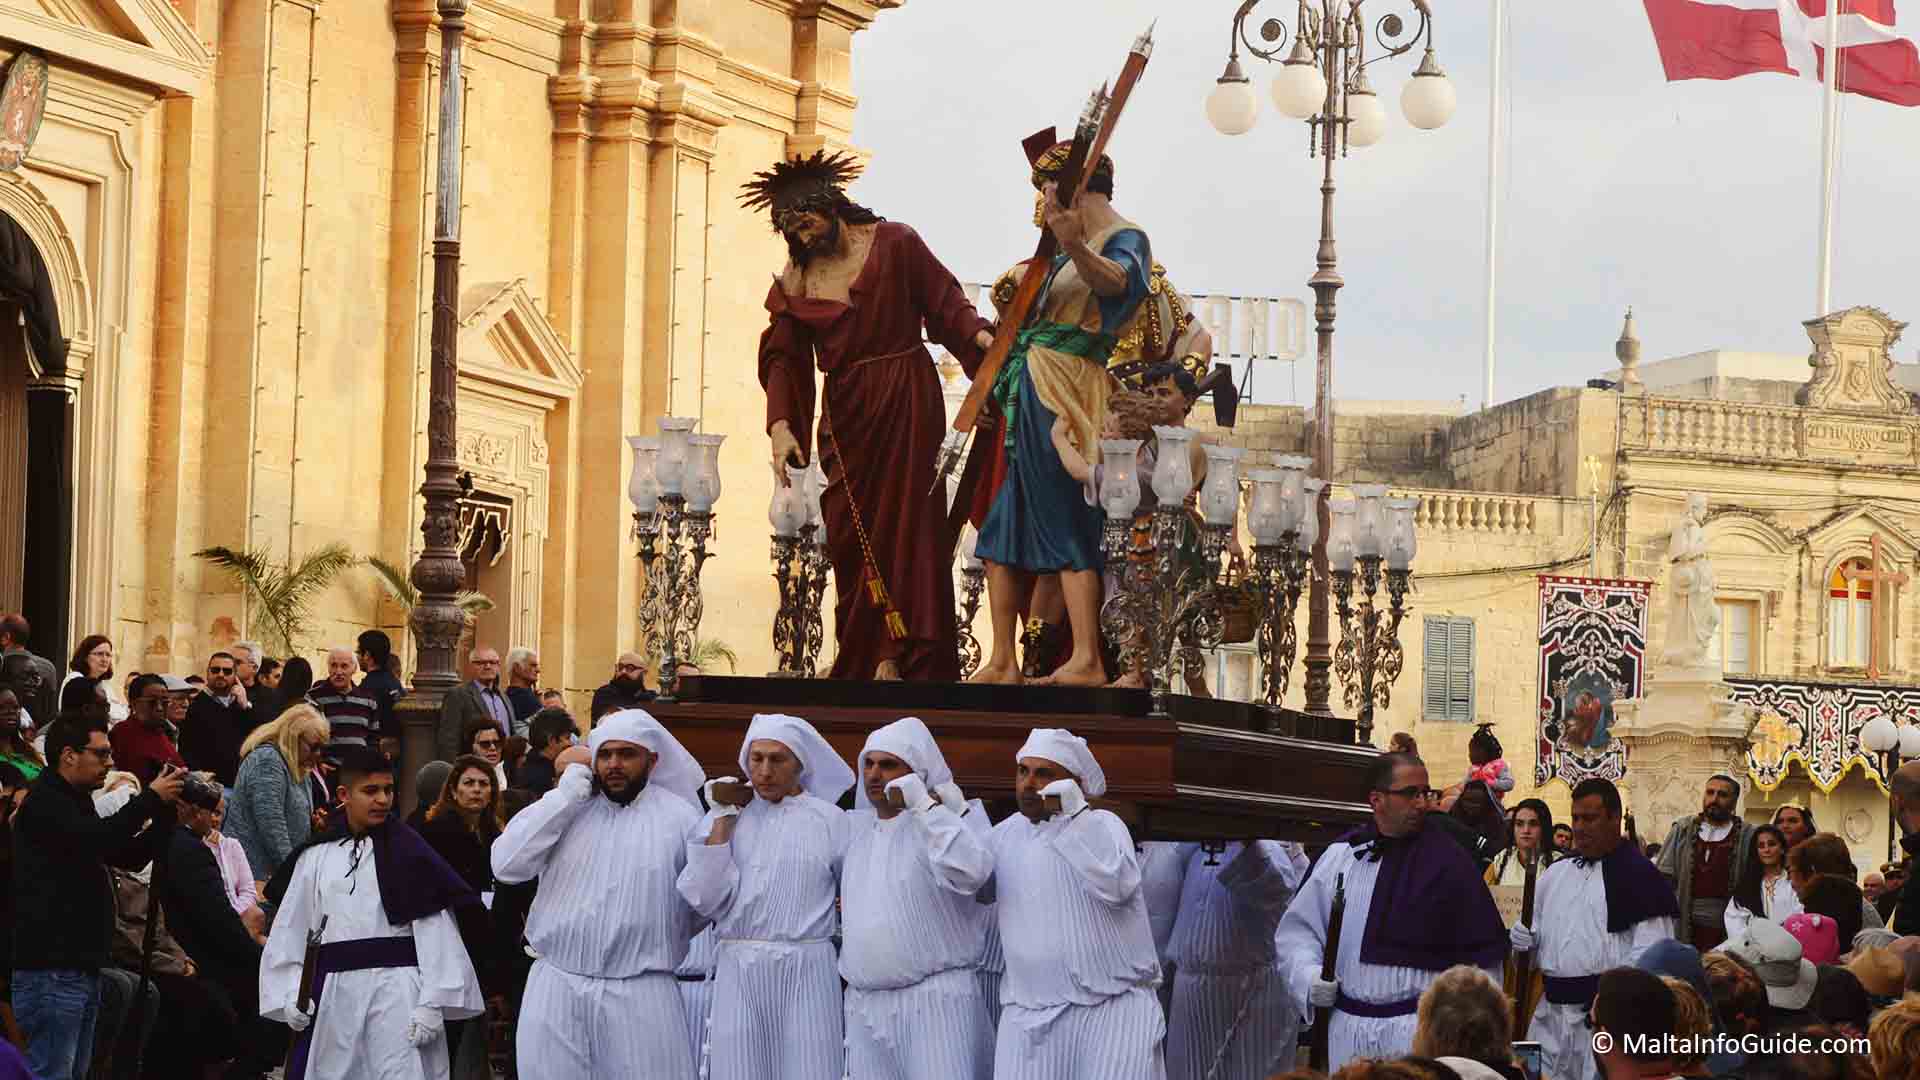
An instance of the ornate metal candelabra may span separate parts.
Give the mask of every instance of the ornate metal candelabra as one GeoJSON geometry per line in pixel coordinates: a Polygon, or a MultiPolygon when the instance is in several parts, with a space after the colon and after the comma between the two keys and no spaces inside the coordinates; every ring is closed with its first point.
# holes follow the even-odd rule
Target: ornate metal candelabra
{"type": "Polygon", "coordinates": [[[824,630],[821,610],[828,570],[831,562],[820,502],[825,480],[817,465],[807,468],[787,466],[787,483],[776,487],[768,516],[774,530],[772,555],[779,602],[773,625],[773,643],[781,665],[774,677],[814,678],[824,630]]]}
{"type": "Polygon", "coordinates": [[[1332,524],[1327,546],[1331,585],[1342,636],[1334,654],[1334,672],[1341,681],[1347,708],[1357,708],[1357,739],[1362,744],[1370,743],[1375,707],[1390,705],[1391,687],[1401,673],[1405,657],[1398,636],[1410,586],[1410,563],[1415,552],[1413,514],[1417,499],[1386,499],[1384,485],[1355,485],[1353,498],[1330,502],[1332,524]],[[1374,600],[1381,584],[1383,562],[1388,596],[1384,612],[1374,600]]]}
{"type": "Polygon", "coordinates": [[[1307,457],[1281,456],[1277,468],[1252,471],[1247,524],[1254,541],[1250,581],[1257,600],[1254,642],[1261,669],[1261,700],[1268,710],[1277,712],[1288,686],[1298,647],[1296,612],[1311,569],[1311,555],[1318,537],[1317,506],[1323,482],[1305,477],[1313,461],[1307,457]]]}
{"type": "Polygon", "coordinates": [[[628,494],[634,506],[635,533],[643,568],[643,592],[639,613],[642,652],[655,658],[661,701],[673,701],[681,665],[692,657],[704,606],[700,578],[712,532],[712,509],[720,493],[718,450],[725,436],[691,434],[696,418],[662,417],[659,437],[628,437],[635,456],[628,494]]]}
{"type": "Polygon", "coordinates": [[[961,601],[956,616],[956,639],[960,673],[963,679],[969,677],[977,670],[982,659],[982,647],[972,628],[979,609],[981,597],[985,584],[985,564],[975,552],[976,535],[969,525],[962,538],[961,601]]]}
{"type": "MultiPolygon", "coordinates": [[[[1371,21],[1360,0],[1296,0],[1293,42],[1272,85],[1273,104],[1285,115],[1309,124],[1309,154],[1323,159],[1320,226],[1315,272],[1307,282],[1314,292],[1317,344],[1315,419],[1311,445],[1315,476],[1330,483],[1334,468],[1333,350],[1337,296],[1345,281],[1338,270],[1334,231],[1335,163],[1350,147],[1370,147],[1386,133],[1387,113],[1367,79],[1367,67],[1425,44],[1423,59],[1401,94],[1402,111],[1414,128],[1431,129],[1445,124],[1455,110],[1456,94],[1437,62],[1432,45],[1432,14],[1428,0],[1405,0],[1415,16],[1412,22],[1395,13],[1371,21]],[[1380,55],[1369,56],[1369,29],[1380,55]]],[[[1247,22],[1261,0],[1242,0],[1232,19],[1229,61],[1205,105],[1210,122],[1221,134],[1240,135],[1253,128],[1260,104],[1240,63],[1240,47],[1266,62],[1280,58],[1286,46],[1288,27],[1275,18],[1260,23],[1259,34],[1268,47],[1257,46],[1247,34],[1247,22]]],[[[1321,519],[1321,544],[1312,545],[1316,572],[1310,580],[1308,636],[1305,661],[1305,710],[1313,714],[1330,714],[1329,610],[1325,519],[1321,519]]]]}

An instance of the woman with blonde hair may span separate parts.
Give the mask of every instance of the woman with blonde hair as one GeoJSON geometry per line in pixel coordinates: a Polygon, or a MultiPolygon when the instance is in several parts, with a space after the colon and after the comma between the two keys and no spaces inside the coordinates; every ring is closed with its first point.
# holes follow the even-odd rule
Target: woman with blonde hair
{"type": "MultiPolygon", "coordinates": [[[[268,881],[283,860],[306,840],[311,830],[312,798],[308,782],[330,738],[330,724],[317,709],[303,703],[290,706],[276,719],[253,730],[240,747],[241,762],[226,819],[226,834],[240,842],[257,882],[268,881]]],[[[256,890],[264,895],[264,884],[256,890]]]]}

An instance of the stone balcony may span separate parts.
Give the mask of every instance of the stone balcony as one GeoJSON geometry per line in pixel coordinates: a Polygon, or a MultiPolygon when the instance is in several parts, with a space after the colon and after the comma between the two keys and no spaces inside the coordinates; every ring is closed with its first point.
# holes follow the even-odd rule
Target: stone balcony
{"type": "Polygon", "coordinates": [[[1664,456],[1724,460],[1783,462],[1828,462],[1902,469],[1920,468],[1920,418],[1689,398],[1646,396],[1621,399],[1621,449],[1664,456]]]}

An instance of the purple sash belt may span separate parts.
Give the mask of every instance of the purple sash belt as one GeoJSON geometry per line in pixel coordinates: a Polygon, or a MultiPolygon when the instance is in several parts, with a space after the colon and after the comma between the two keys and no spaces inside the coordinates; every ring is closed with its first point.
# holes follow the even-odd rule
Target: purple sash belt
{"type": "Polygon", "coordinates": [[[1599,975],[1561,977],[1544,976],[1544,996],[1549,1003],[1557,1005],[1589,1006],[1597,994],[1599,975]]]}
{"type": "Polygon", "coordinates": [[[1416,1015],[1418,1008],[1419,997],[1410,998],[1396,1002],[1376,1003],[1357,1000],[1349,997],[1343,992],[1338,992],[1334,1008],[1338,1011],[1356,1017],[1376,1019],[1388,1019],[1416,1015]]]}
{"type": "MultiPolygon", "coordinates": [[[[411,936],[354,939],[322,944],[316,951],[316,966],[313,976],[312,999],[316,1016],[328,974],[380,968],[418,967],[418,959],[415,941],[411,936]]],[[[310,1024],[295,1040],[285,1074],[287,1080],[303,1080],[313,1028],[310,1024]]]]}

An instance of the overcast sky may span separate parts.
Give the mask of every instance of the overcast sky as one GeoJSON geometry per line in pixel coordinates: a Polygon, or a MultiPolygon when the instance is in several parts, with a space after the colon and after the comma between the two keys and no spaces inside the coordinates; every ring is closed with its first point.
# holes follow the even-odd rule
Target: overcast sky
{"type": "MultiPolygon", "coordinates": [[[[1709,348],[1804,353],[1809,345],[1799,321],[1814,315],[1820,172],[1820,89],[1814,82],[1763,74],[1725,82],[1665,83],[1641,0],[1583,0],[1579,3],[1509,2],[1496,401],[1555,385],[1577,385],[1609,368],[1624,308],[1632,304],[1648,361],[1709,348]]],[[[1267,87],[1278,65],[1243,57],[1263,108],[1254,130],[1236,138],[1213,132],[1202,105],[1224,66],[1234,0],[908,0],[855,39],[856,142],[876,155],[854,195],[888,217],[912,224],[962,280],[990,279],[1032,250],[1032,194],[1019,140],[1049,123],[1067,131],[1089,91],[1116,74],[1133,37],[1158,16],[1157,50],[1111,147],[1118,169],[1116,208],[1149,230],[1156,255],[1184,291],[1297,297],[1308,302],[1318,224],[1318,164],[1306,157],[1306,126],[1273,110],[1267,87]]],[[[1343,397],[1479,401],[1484,340],[1484,260],[1491,0],[1437,0],[1435,47],[1459,94],[1459,111],[1444,129],[1423,133],[1406,125],[1397,101],[1419,53],[1380,63],[1369,74],[1391,118],[1386,139],[1337,163],[1336,223],[1341,273],[1335,390],[1343,397]]],[[[1909,320],[1920,319],[1920,112],[1844,94],[1833,305],[1875,304],[1909,320]]],[[[1311,360],[1255,375],[1261,402],[1311,399],[1311,360]]],[[[1265,0],[1254,14],[1293,22],[1293,2],[1265,0]]],[[[1412,10],[1406,0],[1368,0],[1369,17],[1412,10]]],[[[1897,349],[1900,361],[1915,359],[1912,336],[1897,349]]],[[[1920,38],[1920,11],[1900,27],[1920,38]]]]}

